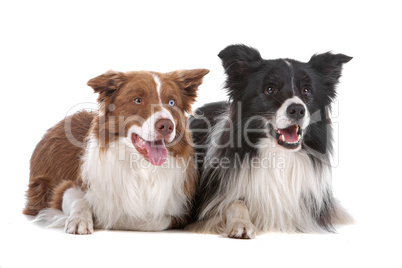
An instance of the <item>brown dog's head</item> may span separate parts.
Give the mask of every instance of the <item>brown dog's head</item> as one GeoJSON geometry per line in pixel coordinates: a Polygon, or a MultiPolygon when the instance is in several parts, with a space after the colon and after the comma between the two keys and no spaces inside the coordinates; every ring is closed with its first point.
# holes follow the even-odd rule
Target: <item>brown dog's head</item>
{"type": "Polygon", "coordinates": [[[162,74],[162,73],[142,71],[125,73],[121,72],[109,71],[88,81],[88,85],[92,87],[99,95],[98,100],[100,104],[99,117],[95,120],[93,131],[102,146],[106,147],[110,142],[120,138],[127,138],[143,157],[154,165],[161,165],[165,162],[168,150],[175,155],[189,154],[185,147],[191,146],[191,137],[187,128],[186,113],[191,112],[191,106],[194,102],[197,95],[198,86],[202,84],[202,79],[209,71],[204,69],[176,71],[162,74]]]}

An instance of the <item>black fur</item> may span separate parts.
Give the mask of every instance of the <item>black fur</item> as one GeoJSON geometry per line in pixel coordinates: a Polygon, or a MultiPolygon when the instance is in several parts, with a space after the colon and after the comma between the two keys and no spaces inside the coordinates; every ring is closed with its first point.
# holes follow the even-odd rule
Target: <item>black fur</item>
{"type": "MultiPolygon", "coordinates": [[[[268,137],[266,120],[272,120],[275,114],[285,100],[295,95],[304,102],[311,116],[310,125],[305,129],[301,149],[307,152],[318,173],[322,165],[328,163],[332,150],[332,132],[328,112],[331,103],[336,96],[335,89],[341,75],[342,65],[353,58],[340,54],[333,54],[329,52],[312,56],[309,62],[305,63],[290,59],[264,60],[258,51],[253,48],[242,45],[230,45],[219,53],[227,78],[225,87],[228,93],[230,101],[208,104],[198,109],[195,116],[190,119],[190,128],[193,134],[200,176],[200,183],[196,197],[197,214],[212,200],[219,197],[227,189],[226,185],[236,178],[229,177],[229,173],[238,168],[236,161],[232,161],[225,171],[222,167],[219,172],[214,168],[204,166],[205,154],[208,149],[208,138],[213,134],[210,127],[215,125],[220,117],[226,114],[233,125],[233,132],[216,129],[214,131],[220,131],[219,143],[229,145],[217,150],[214,156],[220,158],[227,157],[233,160],[236,155],[241,160],[256,156],[258,149],[254,146],[263,138],[268,137]],[[247,120],[257,115],[261,117],[249,123],[249,128],[258,130],[247,134],[244,130],[247,120]],[[275,95],[269,96],[263,92],[268,88],[275,88],[275,95]],[[306,88],[311,89],[311,96],[304,95],[302,91],[306,88]],[[291,64],[292,68],[288,66],[285,60],[291,64]],[[291,86],[293,78],[294,92],[291,86]]],[[[324,202],[325,206],[319,211],[311,207],[311,212],[319,225],[328,230],[332,230],[331,217],[334,207],[332,193],[326,193],[324,202]]]]}

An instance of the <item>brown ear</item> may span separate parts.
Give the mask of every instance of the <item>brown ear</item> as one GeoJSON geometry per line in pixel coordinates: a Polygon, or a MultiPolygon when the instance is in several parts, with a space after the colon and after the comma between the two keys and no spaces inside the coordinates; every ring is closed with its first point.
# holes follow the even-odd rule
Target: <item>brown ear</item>
{"type": "Polygon", "coordinates": [[[187,113],[191,111],[191,106],[195,101],[197,94],[198,87],[202,84],[203,77],[210,72],[206,69],[193,69],[191,70],[182,70],[176,71],[172,73],[175,77],[174,78],[181,89],[181,92],[184,104],[184,109],[187,113]]]}
{"type": "Polygon", "coordinates": [[[95,93],[99,93],[105,96],[110,96],[116,90],[121,87],[125,80],[125,76],[124,73],[111,70],[110,70],[105,73],[101,75],[91,79],[87,82],[87,85],[93,88],[95,93]]]}

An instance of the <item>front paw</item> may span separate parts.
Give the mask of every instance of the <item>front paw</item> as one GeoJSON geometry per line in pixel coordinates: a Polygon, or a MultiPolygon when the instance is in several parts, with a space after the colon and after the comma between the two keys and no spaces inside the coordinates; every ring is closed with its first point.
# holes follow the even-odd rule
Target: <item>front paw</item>
{"type": "Polygon", "coordinates": [[[93,232],[93,222],[92,218],[78,217],[69,217],[66,223],[65,228],[65,232],[71,234],[77,234],[81,235],[92,234],[93,232]]]}
{"type": "Polygon", "coordinates": [[[226,226],[224,233],[226,235],[230,238],[244,239],[248,239],[255,238],[256,234],[256,229],[254,225],[250,222],[244,221],[236,221],[226,226]]]}

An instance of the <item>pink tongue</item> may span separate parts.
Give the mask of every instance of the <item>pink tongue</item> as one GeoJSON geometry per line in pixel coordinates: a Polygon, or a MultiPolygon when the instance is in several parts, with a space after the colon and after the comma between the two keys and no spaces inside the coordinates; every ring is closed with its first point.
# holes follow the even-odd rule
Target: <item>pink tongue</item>
{"type": "Polygon", "coordinates": [[[279,130],[282,135],[284,136],[285,142],[290,143],[294,143],[298,141],[298,136],[296,130],[294,126],[291,126],[285,129],[281,129],[279,130]]]}
{"type": "Polygon", "coordinates": [[[145,143],[145,148],[147,152],[149,160],[152,164],[158,166],[162,165],[165,161],[167,156],[167,151],[163,140],[159,140],[157,141],[151,141],[153,142],[147,141],[145,143]]]}

